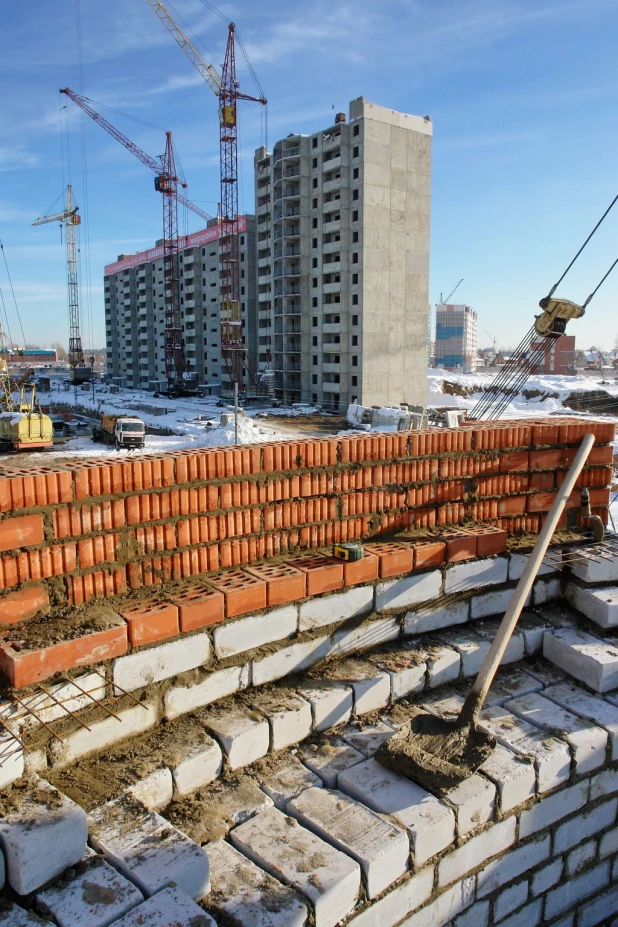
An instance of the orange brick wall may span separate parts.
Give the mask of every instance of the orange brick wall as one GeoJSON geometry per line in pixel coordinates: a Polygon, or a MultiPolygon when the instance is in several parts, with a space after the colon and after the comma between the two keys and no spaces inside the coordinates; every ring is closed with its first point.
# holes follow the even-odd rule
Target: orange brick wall
{"type": "MultiPolygon", "coordinates": [[[[279,555],[291,550],[324,547],[338,541],[384,537],[403,529],[455,525],[472,521],[497,525],[510,532],[537,532],[585,432],[594,431],[597,441],[578,485],[590,487],[592,508],[606,515],[612,471],[613,423],[557,418],[548,420],[471,424],[464,428],[288,441],[238,448],[218,448],[125,458],[113,457],[69,465],[0,471],[0,624],[27,617],[45,603],[79,605],[98,598],[279,555]]],[[[577,491],[568,504],[573,510],[580,504],[577,491]]]]}

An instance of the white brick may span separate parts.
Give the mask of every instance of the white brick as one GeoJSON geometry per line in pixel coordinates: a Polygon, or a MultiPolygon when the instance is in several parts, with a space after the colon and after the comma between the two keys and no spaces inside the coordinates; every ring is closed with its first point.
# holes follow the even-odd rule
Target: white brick
{"type": "Polygon", "coordinates": [[[145,901],[118,921],[114,921],[113,927],[160,927],[170,927],[170,925],[195,925],[195,927],[217,927],[215,921],[184,892],[176,886],[171,886],[160,891],[155,895],[145,901]]]}
{"type": "Polygon", "coordinates": [[[591,840],[578,846],[569,853],[566,860],[566,875],[571,876],[577,873],[593,859],[596,855],[596,840],[591,840]]]}
{"type": "Polygon", "coordinates": [[[569,682],[565,682],[546,688],[543,692],[544,696],[574,714],[594,722],[605,729],[609,735],[611,746],[611,755],[612,761],[618,759],[618,709],[603,699],[592,695],[583,689],[569,682]]]}
{"type": "Polygon", "coordinates": [[[466,623],[469,617],[470,604],[467,600],[453,603],[433,611],[420,610],[407,612],[404,621],[404,635],[413,635],[436,631],[440,629],[466,623]]]}
{"type": "Polygon", "coordinates": [[[339,791],[330,791],[322,789],[309,789],[288,803],[287,810],[306,827],[328,842],[349,855],[360,864],[369,898],[374,898],[403,875],[407,868],[409,853],[409,841],[406,833],[339,791]]]}
{"type": "Polygon", "coordinates": [[[497,787],[500,800],[500,807],[503,814],[519,805],[535,794],[536,778],[534,764],[526,757],[515,756],[512,751],[498,743],[492,754],[483,764],[480,769],[497,787]]]}
{"type": "Polygon", "coordinates": [[[372,758],[339,773],[338,788],[375,811],[392,816],[408,830],[415,855],[415,864],[419,866],[434,855],[449,846],[454,839],[455,819],[451,809],[413,782],[383,767],[372,758]]]}
{"type": "Polygon", "coordinates": [[[210,641],[207,633],[200,633],[121,657],[113,662],[113,682],[124,690],[129,691],[164,680],[206,664],[210,658],[210,641]]]}
{"type": "Polygon", "coordinates": [[[531,881],[531,885],[532,895],[535,897],[546,892],[558,882],[562,878],[563,864],[562,859],[558,859],[551,862],[535,874],[531,881]]]}
{"type": "Polygon", "coordinates": [[[21,776],[24,771],[24,754],[20,742],[8,734],[0,735],[0,789],[5,788],[21,776]]]}
{"type": "Polygon", "coordinates": [[[344,770],[364,760],[363,754],[348,745],[341,739],[333,737],[333,738],[320,744],[307,744],[302,746],[299,751],[299,755],[303,763],[313,772],[319,776],[327,788],[336,788],[338,783],[338,775],[344,770]]]}
{"type": "Polygon", "coordinates": [[[511,600],[514,590],[512,589],[503,589],[489,592],[473,597],[471,601],[471,618],[475,619],[504,614],[511,600]]]}
{"type": "Polygon", "coordinates": [[[520,840],[538,831],[546,828],[570,814],[585,806],[588,800],[588,781],[585,780],[576,784],[542,800],[528,810],[522,811],[520,819],[520,840]]]}
{"type": "Polygon", "coordinates": [[[514,885],[510,886],[503,891],[495,900],[494,905],[494,917],[496,921],[501,920],[521,906],[527,901],[528,895],[528,882],[524,881],[514,885]]]}
{"type": "Polygon", "coordinates": [[[493,826],[467,841],[464,845],[444,857],[439,864],[439,878],[438,883],[440,887],[445,886],[461,878],[479,866],[485,861],[502,853],[515,842],[516,819],[513,815],[493,826]]]}
{"type": "Polygon", "coordinates": [[[477,590],[481,587],[503,583],[507,581],[507,559],[502,557],[470,561],[456,564],[447,568],[444,591],[447,594],[472,590],[477,590]]]}
{"type": "Polygon", "coordinates": [[[230,769],[237,769],[247,765],[262,757],[269,751],[270,737],[268,720],[264,719],[258,720],[253,716],[240,710],[232,708],[211,712],[204,721],[206,727],[217,737],[225,751],[230,769]]]}
{"type": "Polygon", "coordinates": [[[550,836],[548,835],[541,839],[517,848],[500,858],[491,862],[478,873],[477,880],[477,894],[479,898],[485,897],[504,885],[509,883],[550,857],[550,836]]]}
{"type": "Polygon", "coordinates": [[[125,876],[133,882],[149,897],[172,882],[197,901],[206,895],[210,889],[208,860],[205,853],[199,846],[154,812],[145,811],[141,806],[126,799],[116,799],[95,809],[88,816],[91,845],[102,854],[125,876]]]}
{"type": "Polygon", "coordinates": [[[576,609],[602,628],[610,628],[618,625],[618,587],[586,588],[571,583],[567,586],[565,597],[576,609]]]}
{"type": "Polygon", "coordinates": [[[540,580],[534,583],[533,590],[533,604],[535,606],[559,599],[562,595],[562,587],[560,578],[552,578],[550,579],[540,580]]]}
{"type": "Polygon", "coordinates": [[[533,613],[524,611],[517,623],[517,627],[524,637],[525,651],[527,655],[537,654],[542,652],[543,642],[543,637],[545,630],[551,629],[551,625],[544,621],[533,613]]]}
{"type": "Polygon", "coordinates": [[[447,632],[440,635],[440,639],[459,654],[461,661],[461,672],[465,677],[477,674],[490,648],[490,643],[477,635],[473,630],[466,629],[464,630],[447,632]]]}
{"type": "MultiPolygon", "coordinates": [[[[585,559],[571,563],[571,573],[585,583],[618,582],[618,555],[612,557],[605,553],[604,557],[597,560],[585,559]]],[[[594,553],[594,551],[587,551],[587,553],[594,553]]]]}
{"type": "Polygon", "coordinates": [[[164,711],[165,717],[171,720],[233,694],[248,685],[249,673],[248,666],[234,666],[213,672],[200,681],[193,684],[173,687],[166,691],[164,697],[164,711]]]}
{"type": "Polygon", "coordinates": [[[311,706],[314,731],[321,732],[341,723],[345,723],[349,720],[353,706],[353,693],[351,688],[337,682],[326,680],[316,681],[306,680],[298,690],[300,696],[308,701],[311,706]]]}
{"type": "Polygon", "coordinates": [[[539,792],[543,792],[553,788],[568,780],[570,773],[570,755],[568,746],[555,738],[542,733],[527,722],[517,718],[512,714],[499,706],[482,711],[479,726],[494,735],[498,741],[520,755],[533,757],[537,771],[539,792]]]}
{"type": "Polygon", "coordinates": [[[275,765],[269,764],[265,769],[258,772],[261,789],[270,797],[279,810],[285,811],[287,803],[305,790],[315,787],[322,787],[322,780],[309,769],[293,754],[287,754],[275,765]]]}
{"type": "Polygon", "coordinates": [[[618,649],[582,631],[567,629],[544,634],[543,654],[545,658],[557,665],[598,692],[606,692],[618,687],[618,649]]]}
{"type": "Polygon", "coordinates": [[[546,919],[550,919],[558,915],[579,901],[592,895],[596,895],[609,882],[609,863],[603,863],[597,867],[569,880],[564,884],[553,890],[546,895],[545,912],[546,919]]]}
{"type": "Polygon", "coordinates": [[[613,855],[618,852],[618,828],[617,826],[603,835],[600,840],[599,847],[599,854],[601,858],[603,858],[609,855],[613,855]]]}
{"type": "Polygon", "coordinates": [[[259,660],[252,661],[252,682],[255,687],[294,673],[298,673],[307,669],[327,655],[331,639],[324,635],[308,641],[299,643],[283,648],[272,654],[259,660]]]}
{"type": "Polygon", "coordinates": [[[220,914],[229,919],[230,923],[251,927],[258,927],[262,924],[266,927],[305,927],[307,920],[307,908],[293,890],[282,884],[226,842],[221,840],[205,845],[211,868],[212,894],[209,902],[216,914],[220,914]]]}
{"type": "Polygon", "coordinates": [[[260,647],[266,644],[282,640],[296,634],[298,618],[298,610],[296,606],[290,605],[274,609],[264,614],[246,616],[233,621],[228,621],[213,630],[214,649],[217,656],[222,659],[260,647]]]}
{"type": "Polygon", "coordinates": [[[38,774],[45,778],[45,774],[48,768],[48,764],[46,748],[27,750],[23,757],[24,765],[24,773],[28,775],[33,774],[38,774]]]}
{"type": "Polygon", "coordinates": [[[422,906],[432,893],[434,868],[430,866],[388,893],[381,899],[348,922],[348,927],[390,927],[401,922],[406,915],[422,906]]]}
{"type": "Polygon", "coordinates": [[[614,799],[602,804],[591,810],[585,811],[560,826],[556,831],[554,839],[554,853],[559,855],[589,837],[599,832],[615,821],[618,799],[614,799]]]}
{"type": "Polygon", "coordinates": [[[474,774],[446,793],[445,798],[455,811],[457,824],[457,831],[459,838],[478,827],[491,821],[493,814],[496,790],[494,785],[481,776],[474,774]]]}
{"type": "Polygon", "coordinates": [[[490,904],[487,900],[476,903],[463,914],[454,921],[454,927],[487,927],[489,920],[489,910],[490,904]]]}
{"type": "MultiPolygon", "coordinates": [[[[510,581],[519,580],[529,558],[527,554],[510,553],[509,557],[508,578],[510,581]]],[[[538,571],[538,575],[546,575],[556,571],[554,567],[546,563],[542,563],[538,571]]]]}
{"type": "Polygon", "coordinates": [[[429,925],[433,927],[450,927],[455,916],[465,910],[474,900],[474,878],[468,878],[461,881],[440,894],[433,902],[407,919],[400,927],[425,927],[429,925]]]}
{"type": "Polygon", "coordinates": [[[408,660],[395,654],[379,654],[371,661],[381,668],[389,675],[391,682],[391,697],[393,701],[399,701],[412,693],[421,691],[425,687],[426,675],[426,663],[410,665],[408,660]]]}
{"type": "MultiPolygon", "coordinates": [[[[506,919],[500,922],[499,927],[534,927],[542,923],[541,916],[541,907],[542,901],[540,898],[506,919]]],[[[553,924],[553,927],[566,927],[566,925],[553,924]]]]}
{"type": "Polygon", "coordinates": [[[600,727],[579,718],[543,696],[538,694],[530,694],[507,702],[504,707],[517,716],[544,730],[558,735],[568,743],[572,751],[577,774],[582,775],[604,765],[607,745],[607,732],[600,727]]]}
{"type": "Polygon", "coordinates": [[[173,798],[173,782],[171,770],[167,767],[156,770],[137,782],[127,790],[127,794],[142,803],[149,810],[158,811],[166,807],[173,798]]]}
{"type": "Polygon", "coordinates": [[[219,816],[219,822],[228,820],[236,824],[241,824],[258,814],[273,807],[274,803],[270,796],[260,788],[254,778],[250,775],[238,775],[231,782],[220,780],[210,787],[207,793],[201,792],[199,797],[207,797],[208,802],[205,815],[207,825],[210,808],[216,809],[215,814],[219,816]]]}
{"type": "Polygon", "coordinates": [[[518,667],[510,667],[500,669],[488,692],[485,704],[487,708],[496,705],[504,705],[508,700],[541,691],[544,687],[536,678],[518,667]]]}
{"type": "Polygon", "coordinates": [[[425,659],[429,676],[429,688],[432,689],[442,686],[458,678],[460,670],[461,660],[460,656],[456,650],[445,647],[434,646],[426,650],[420,650],[420,654],[425,659]]]}
{"type": "Polygon", "coordinates": [[[213,781],[220,775],[223,759],[221,749],[218,744],[204,733],[199,743],[192,742],[179,760],[171,767],[175,793],[179,796],[188,795],[196,789],[213,781]]]}
{"type": "Polygon", "coordinates": [[[21,792],[18,810],[7,809],[0,821],[0,845],[4,854],[9,885],[20,895],[25,895],[37,889],[83,858],[86,849],[87,833],[86,815],[80,807],[45,781],[34,776],[28,792],[21,792]]]}
{"type": "MultiPolygon", "coordinates": [[[[509,640],[501,662],[502,666],[523,659],[525,650],[523,636],[516,627],[509,640]]],[[[475,623],[475,630],[478,635],[491,644],[497,634],[500,622],[498,619],[489,619],[487,620],[479,621],[475,623]]]]}
{"type": "Polygon", "coordinates": [[[84,708],[92,706],[92,702],[104,699],[106,692],[106,680],[96,673],[88,673],[77,677],[72,681],[46,686],[46,692],[39,691],[20,698],[20,702],[5,703],[0,709],[0,721],[9,723],[10,728],[16,732],[27,729],[39,727],[42,722],[48,724],[59,718],[66,718],[69,712],[76,712],[84,708]]]}
{"type": "Polygon", "coordinates": [[[280,693],[276,691],[267,695],[265,699],[259,698],[260,692],[254,701],[253,706],[265,715],[270,726],[271,746],[271,751],[278,751],[305,739],[310,736],[312,729],[312,714],[310,704],[303,699],[288,692],[280,693]]]}
{"type": "Polygon", "coordinates": [[[7,927],[41,927],[41,918],[37,915],[26,910],[11,902],[7,899],[3,899],[4,905],[2,912],[4,918],[3,923],[7,927]]]}
{"type": "Polygon", "coordinates": [[[325,671],[325,676],[350,686],[354,694],[354,710],[357,715],[364,714],[384,707],[389,703],[391,691],[390,678],[387,673],[381,671],[369,662],[356,659],[347,659],[328,667],[325,671]]]}
{"type": "Polygon", "coordinates": [[[389,724],[382,721],[377,721],[376,724],[364,724],[361,722],[358,727],[351,725],[344,728],[339,732],[340,736],[351,746],[362,753],[366,759],[374,755],[379,747],[395,733],[395,728],[389,724]]]}
{"type": "Polygon", "coordinates": [[[260,814],[231,831],[230,836],[232,843],[257,864],[276,878],[298,889],[313,905],[316,927],[332,927],[351,912],[356,902],[360,886],[360,869],[357,863],[302,827],[293,819],[273,808],[260,814]]]}
{"type": "Polygon", "coordinates": [[[62,741],[53,740],[50,749],[51,765],[57,767],[63,767],[73,762],[81,756],[100,751],[113,744],[132,736],[147,731],[156,725],[158,718],[157,704],[143,702],[117,712],[117,717],[106,717],[100,721],[92,722],[87,726],[91,729],[80,728],[64,736],[62,741]]]}
{"type": "Polygon", "coordinates": [[[376,586],[376,611],[380,612],[395,609],[404,609],[435,598],[440,594],[442,580],[442,574],[440,570],[435,570],[430,572],[415,575],[380,583],[376,586]]]}
{"type": "Polygon", "coordinates": [[[299,616],[299,631],[304,631],[328,625],[336,624],[365,614],[373,610],[373,586],[357,586],[344,592],[323,597],[314,597],[301,604],[299,616]]]}
{"type": "Polygon", "coordinates": [[[336,631],[332,636],[332,640],[329,652],[329,657],[341,657],[351,653],[376,647],[381,644],[396,640],[400,634],[400,627],[398,618],[384,618],[371,621],[367,621],[357,627],[349,629],[336,631]]]}
{"type": "Polygon", "coordinates": [[[60,927],[107,927],[143,901],[143,895],[135,886],[104,861],[96,858],[87,863],[86,868],[72,876],[65,876],[59,886],[49,888],[36,895],[36,903],[39,910],[46,914],[52,914],[60,927]]]}
{"type": "Polygon", "coordinates": [[[615,886],[592,901],[581,907],[579,917],[579,927],[595,927],[608,918],[615,914],[618,909],[618,886],[615,886]]]}

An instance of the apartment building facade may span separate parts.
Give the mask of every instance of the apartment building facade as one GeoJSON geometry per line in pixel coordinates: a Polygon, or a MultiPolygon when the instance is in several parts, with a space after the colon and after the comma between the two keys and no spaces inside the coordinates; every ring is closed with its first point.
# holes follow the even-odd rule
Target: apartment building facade
{"type": "MultiPolygon", "coordinates": [[[[165,388],[164,326],[165,316],[163,265],[163,248],[161,240],[151,250],[119,256],[117,261],[105,267],[104,287],[106,330],[107,368],[113,382],[127,388],[154,390],[165,388]]],[[[216,393],[226,385],[227,373],[221,357],[220,316],[220,260],[219,251],[220,227],[215,219],[206,228],[181,239],[180,274],[181,320],[188,373],[194,374],[197,382],[216,393]]],[[[256,366],[255,217],[240,216],[241,309],[249,370],[254,371],[256,366]]]]}
{"type": "Polygon", "coordinates": [[[436,312],[435,366],[450,370],[460,369],[465,373],[472,373],[476,372],[477,356],[477,314],[471,307],[461,304],[437,304],[436,312]]]}
{"type": "Polygon", "coordinates": [[[320,403],[330,409],[344,411],[350,401],[365,405],[426,404],[429,237],[432,125],[429,119],[400,113],[369,103],[361,97],[349,103],[349,120],[339,113],[333,125],[311,135],[292,134],[274,144],[271,154],[263,147],[254,154],[257,227],[257,358],[259,371],[274,370],[276,393],[286,403],[301,401],[320,403]]]}

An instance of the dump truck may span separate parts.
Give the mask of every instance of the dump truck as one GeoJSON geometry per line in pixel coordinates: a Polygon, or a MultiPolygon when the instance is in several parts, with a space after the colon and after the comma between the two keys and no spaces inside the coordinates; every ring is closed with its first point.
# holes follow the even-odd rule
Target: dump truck
{"type": "Polygon", "coordinates": [[[117,448],[142,448],[145,444],[145,426],[143,421],[137,416],[103,414],[99,424],[93,427],[92,441],[113,445],[117,448]]]}

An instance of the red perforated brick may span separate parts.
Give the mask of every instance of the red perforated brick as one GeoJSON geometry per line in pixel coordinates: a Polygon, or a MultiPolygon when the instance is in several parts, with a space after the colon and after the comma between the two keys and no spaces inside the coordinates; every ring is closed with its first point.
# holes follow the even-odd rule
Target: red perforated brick
{"type": "Polygon", "coordinates": [[[534,491],[549,490],[554,488],[556,476],[556,474],[553,470],[546,472],[538,472],[530,474],[529,486],[530,490],[534,491]]]}
{"type": "Polygon", "coordinates": [[[306,594],[306,574],[286,563],[265,563],[263,564],[253,564],[247,567],[246,572],[266,582],[267,586],[267,605],[271,606],[284,604],[304,598],[306,594]]]}
{"type": "Polygon", "coordinates": [[[413,565],[413,548],[408,544],[392,542],[381,542],[368,545],[367,550],[376,555],[379,559],[379,574],[380,578],[386,578],[411,572],[413,565]]]}
{"type": "Polygon", "coordinates": [[[446,543],[443,541],[428,541],[417,541],[412,543],[411,546],[414,552],[414,569],[421,569],[438,566],[444,563],[446,558],[446,543]]]}
{"type": "Polygon", "coordinates": [[[530,451],[530,470],[554,470],[557,468],[565,466],[564,459],[564,449],[559,448],[555,449],[550,449],[530,451]]]}
{"type": "Polygon", "coordinates": [[[526,496],[510,496],[498,500],[498,512],[499,516],[506,516],[523,515],[526,511],[526,496]]]}
{"type": "Polygon", "coordinates": [[[548,512],[557,494],[553,492],[542,492],[540,493],[536,493],[527,497],[527,506],[526,511],[531,512],[548,512]]]}
{"type": "Polygon", "coordinates": [[[501,453],[499,459],[499,466],[500,472],[519,471],[525,471],[529,469],[529,452],[525,451],[516,451],[512,452],[501,453]]]}
{"type": "Polygon", "coordinates": [[[466,529],[477,537],[477,557],[483,557],[490,556],[502,553],[506,551],[506,546],[507,534],[505,530],[492,526],[479,526],[466,529]]]}
{"type": "Polygon", "coordinates": [[[42,585],[34,585],[8,594],[0,598],[0,625],[28,620],[39,613],[47,614],[50,608],[49,597],[46,588],[42,585]]]}
{"type": "Polygon", "coordinates": [[[341,588],[343,584],[343,567],[342,562],[330,557],[320,554],[307,553],[298,555],[296,557],[287,559],[286,562],[306,574],[307,580],[307,595],[311,596],[336,590],[341,588]]]}
{"type": "Polygon", "coordinates": [[[226,616],[229,618],[265,608],[267,601],[265,581],[241,569],[229,571],[213,578],[208,579],[209,585],[222,592],[225,598],[225,604],[226,616]]]}
{"type": "Polygon", "coordinates": [[[42,515],[36,514],[9,518],[0,521],[0,551],[6,551],[28,546],[34,546],[42,543],[44,539],[43,520],[42,515]]]}
{"type": "Polygon", "coordinates": [[[440,537],[446,544],[446,558],[448,562],[457,562],[473,558],[477,556],[477,540],[476,536],[463,529],[454,528],[447,532],[441,533],[440,537]]]}
{"type": "Polygon", "coordinates": [[[222,593],[211,588],[201,582],[195,582],[185,590],[172,596],[172,601],[178,608],[181,632],[186,632],[218,623],[224,619],[224,597],[222,593]]]}
{"type": "Polygon", "coordinates": [[[344,579],[344,585],[349,586],[364,583],[372,582],[378,578],[380,561],[378,557],[366,549],[362,559],[354,562],[349,562],[343,561],[344,579]]]}
{"type": "Polygon", "coordinates": [[[169,602],[162,602],[150,599],[144,599],[134,605],[129,607],[121,606],[118,611],[127,623],[129,640],[132,646],[137,646],[175,637],[179,632],[178,606],[169,602]]]}
{"type": "Polygon", "coordinates": [[[50,677],[56,673],[102,662],[124,654],[127,650],[127,626],[120,618],[116,624],[111,618],[109,628],[92,632],[86,623],[83,634],[72,639],[54,643],[43,649],[28,650],[25,642],[13,633],[9,637],[5,634],[5,642],[0,645],[0,670],[5,674],[11,685],[18,688],[32,684],[50,677]]]}

